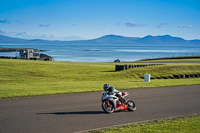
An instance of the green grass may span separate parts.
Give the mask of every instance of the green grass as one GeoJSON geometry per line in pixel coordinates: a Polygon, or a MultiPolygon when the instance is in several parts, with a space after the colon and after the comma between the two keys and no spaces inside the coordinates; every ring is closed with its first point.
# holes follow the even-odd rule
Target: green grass
{"type": "Polygon", "coordinates": [[[90,133],[122,133],[120,132],[127,133],[199,133],[200,131],[200,115],[193,115],[189,116],[176,118],[173,118],[161,120],[154,121],[150,122],[146,122],[137,124],[131,124],[124,126],[116,127],[108,129],[101,130],[97,130],[89,132],[90,133]]]}
{"type": "Polygon", "coordinates": [[[181,61],[192,61],[190,62],[195,61],[200,61],[200,58],[196,58],[192,59],[166,59],[152,60],[148,60],[144,61],[146,60],[140,62],[157,62],[170,61],[178,61],[176,62],[181,61]]]}
{"type": "Polygon", "coordinates": [[[41,95],[56,94],[71,93],[80,92],[99,91],[103,90],[102,86],[106,83],[110,84],[117,89],[130,89],[135,88],[158,87],[164,86],[187,85],[200,84],[200,78],[186,79],[157,79],[153,80],[149,83],[145,82],[141,78],[145,73],[149,73],[152,77],[161,76],[169,76],[175,74],[181,74],[200,73],[200,64],[184,64],[186,63],[180,64],[169,64],[157,66],[151,66],[147,67],[130,69],[125,71],[121,71],[115,72],[115,63],[88,63],[66,62],[48,62],[42,61],[20,60],[4,59],[0,59],[0,98],[5,98],[20,97],[41,95]]]}
{"type": "Polygon", "coordinates": [[[165,65],[154,66],[141,68],[137,68],[129,70],[124,72],[123,74],[127,75],[134,76],[137,78],[137,76],[142,77],[144,72],[147,73],[151,74],[151,77],[155,78],[156,77],[167,77],[180,74],[191,74],[200,73],[200,63],[199,65],[191,64],[173,64],[175,63],[171,64],[169,63],[165,65]]]}

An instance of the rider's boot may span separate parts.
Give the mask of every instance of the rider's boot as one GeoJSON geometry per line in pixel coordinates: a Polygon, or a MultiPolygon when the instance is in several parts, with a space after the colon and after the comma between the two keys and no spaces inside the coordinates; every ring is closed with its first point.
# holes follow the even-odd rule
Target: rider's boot
{"type": "Polygon", "coordinates": [[[119,100],[122,104],[123,106],[125,103],[125,99],[120,96],[119,99],[119,100]]]}

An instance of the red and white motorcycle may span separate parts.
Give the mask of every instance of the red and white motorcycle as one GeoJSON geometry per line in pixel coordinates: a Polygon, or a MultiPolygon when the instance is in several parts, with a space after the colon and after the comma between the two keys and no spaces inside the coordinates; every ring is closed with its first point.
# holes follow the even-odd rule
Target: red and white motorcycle
{"type": "Polygon", "coordinates": [[[121,94],[123,95],[120,97],[118,97],[114,95],[108,95],[108,93],[102,92],[102,99],[101,97],[102,105],[102,109],[107,113],[113,113],[115,111],[123,111],[121,110],[135,111],[136,109],[136,105],[133,101],[129,99],[126,99],[124,98],[130,94],[126,92],[121,94]]]}

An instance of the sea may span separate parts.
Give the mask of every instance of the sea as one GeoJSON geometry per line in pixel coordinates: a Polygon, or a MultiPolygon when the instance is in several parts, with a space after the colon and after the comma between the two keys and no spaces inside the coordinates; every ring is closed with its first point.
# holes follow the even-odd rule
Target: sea
{"type": "MultiPolygon", "coordinates": [[[[24,44],[0,44],[0,47],[9,48],[30,48],[42,50],[46,50],[44,52],[40,52],[46,54],[54,58],[55,61],[59,61],[80,62],[114,62],[114,60],[118,59],[122,62],[137,61],[135,60],[147,59],[165,57],[172,57],[185,56],[200,55],[200,46],[198,45],[182,45],[184,46],[176,45],[138,45],[122,44],[118,45],[114,44],[107,44],[91,45],[93,44],[87,45],[70,45],[56,44],[52,45],[42,44],[28,44],[30,45],[24,44]]],[[[19,53],[15,52],[0,52],[0,56],[10,56],[14,57],[18,56],[19,53]]]]}

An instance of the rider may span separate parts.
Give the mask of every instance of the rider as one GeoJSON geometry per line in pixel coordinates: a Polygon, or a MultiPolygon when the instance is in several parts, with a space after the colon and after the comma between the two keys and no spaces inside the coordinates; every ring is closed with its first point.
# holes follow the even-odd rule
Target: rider
{"type": "Polygon", "coordinates": [[[113,87],[112,87],[108,84],[104,84],[104,86],[103,87],[105,92],[109,94],[107,95],[113,95],[117,97],[119,97],[120,102],[124,103],[124,100],[122,96],[122,92],[121,92],[117,90],[113,87]]]}

